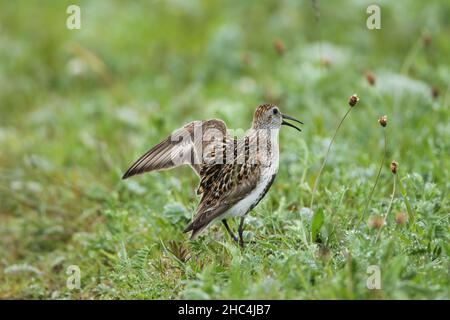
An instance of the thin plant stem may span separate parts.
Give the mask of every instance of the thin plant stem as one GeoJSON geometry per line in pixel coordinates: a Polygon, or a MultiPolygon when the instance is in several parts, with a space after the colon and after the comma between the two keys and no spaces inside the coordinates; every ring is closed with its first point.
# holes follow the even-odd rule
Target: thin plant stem
{"type": "Polygon", "coordinates": [[[405,57],[400,70],[400,74],[405,75],[407,75],[418,53],[423,47],[423,43],[422,36],[420,36],[413,45],[407,53],[405,57]]]}
{"type": "Polygon", "coordinates": [[[305,180],[308,168],[309,156],[309,149],[303,139],[302,141],[304,149],[304,169],[302,175],[301,180],[302,184],[305,180]]]}
{"type": "Polygon", "coordinates": [[[372,199],[375,190],[378,183],[385,160],[387,151],[387,136],[386,131],[383,127],[384,139],[384,150],[381,162],[380,161],[380,166],[377,174],[375,182],[372,188],[368,199],[362,215],[359,222],[360,224],[365,217],[365,216],[372,199]]]}
{"type": "Polygon", "coordinates": [[[328,159],[329,153],[331,149],[331,147],[336,137],[338,132],[344,121],[349,114],[353,108],[354,107],[350,107],[345,114],[341,120],[337,128],[336,129],[334,134],[330,142],[323,162],[320,169],[317,177],[314,184],[311,197],[310,206],[311,211],[312,209],[314,200],[314,196],[318,186],[319,180],[325,166],[328,159]]]}
{"type": "MultiPolygon", "coordinates": [[[[396,184],[397,176],[395,173],[394,176],[393,188],[389,204],[385,214],[383,218],[383,221],[387,222],[387,218],[391,210],[396,190],[396,184]]],[[[383,226],[381,226],[377,234],[375,241],[375,243],[377,242],[381,233],[383,226]]]]}
{"type": "Polygon", "coordinates": [[[411,221],[411,224],[413,228],[414,231],[415,229],[415,213],[408,199],[407,192],[406,194],[406,190],[404,187],[401,179],[399,177],[399,184],[400,190],[402,194],[403,199],[406,206],[409,217],[411,221]]]}
{"type": "Polygon", "coordinates": [[[317,0],[311,0],[312,6],[314,12],[315,18],[316,24],[317,22],[317,27],[319,35],[318,34],[319,40],[318,39],[319,45],[318,52],[319,56],[319,60],[318,62],[321,73],[323,73],[324,69],[323,49],[322,48],[322,30],[320,20],[320,10],[319,5],[317,0]]]}

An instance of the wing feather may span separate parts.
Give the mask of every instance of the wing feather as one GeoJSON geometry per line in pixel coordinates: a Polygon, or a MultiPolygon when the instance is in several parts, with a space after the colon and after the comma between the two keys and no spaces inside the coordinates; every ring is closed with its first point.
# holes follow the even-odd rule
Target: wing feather
{"type": "Polygon", "coordinates": [[[139,158],[126,172],[123,176],[123,179],[146,172],[168,169],[184,164],[189,164],[199,176],[202,159],[202,151],[211,144],[217,143],[217,139],[206,139],[204,138],[212,129],[217,130],[216,136],[227,136],[227,129],[225,123],[221,120],[213,119],[205,121],[196,121],[189,123],[183,127],[174,131],[171,135],[152,148],[139,158]],[[200,135],[195,131],[200,128],[200,135]]]}

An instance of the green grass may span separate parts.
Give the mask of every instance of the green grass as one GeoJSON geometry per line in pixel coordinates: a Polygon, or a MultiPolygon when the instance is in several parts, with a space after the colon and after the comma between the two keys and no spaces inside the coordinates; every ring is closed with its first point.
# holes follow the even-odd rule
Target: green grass
{"type": "Polygon", "coordinates": [[[65,29],[67,1],[1,2],[0,12],[0,298],[113,299],[139,298],[152,299],[284,298],[289,299],[449,299],[450,211],[449,195],[450,113],[450,30],[448,1],[382,3],[382,30],[370,31],[366,28],[366,9],[371,1],[319,2],[320,20],[316,22],[310,1],[258,1],[259,5],[234,1],[168,1],[140,5],[114,1],[79,1],[82,12],[82,30],[65,29]],[[181,125],[195,119],[222,118],[233,128],[249,128],[255,107],[262,102],[276,102],[282,111],[305,121],[303,134],[284,128],[281,133],[281,160],[279,174],[266,198],[250,213],[245,236],[252,241],[242,252],[217,223],[199,239],[191,242],[182,231],[195,211],[197,177],[188,167],[121,180],[122,173],[137,157],[181,125]],[[324,214],[312,223],[309,206],[313,184],[336,126],[348,107],[348,97],[355,92],[362,98],[340,129],[315,195],[314,210],[324,214]],[[385,213],[391,197],[393,178],[388,166],[393,158],[399,162],[398,184],[392,208],[378,239],[371,219],[385,213]],[[358,224],[377,174],[383,151],[383,132],[376,119],[388,114],[386,161],[363,223],[358,224]],[[369,290],[366,285],[368,265],[379,265],[381,272],[381,290],[369,290]],[[73,264],[81,269],[81,289],[69,290],[66,285],[66,269],[73,264]],[[396,224],[394,216],[399,212],[409,212],[408,224],[396,224]],[[368,85],[363,72],[370,70],[376,75],[376,87],[368,85]],[[287,50],[280,56],[274,47],[275,38],[282,40],[287,50]],[[431,36],[431,44],[423,43],[424,35],[431,36]],[[438,88],[439,94],[433,98],[431,88],[438,88]]]}

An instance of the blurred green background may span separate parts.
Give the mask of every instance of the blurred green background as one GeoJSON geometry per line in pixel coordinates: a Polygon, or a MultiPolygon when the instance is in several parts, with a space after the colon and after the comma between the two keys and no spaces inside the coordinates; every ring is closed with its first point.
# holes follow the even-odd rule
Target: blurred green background
{"type": "Polygon", "coordinates": [[[112,1],[3,1],[0,5],[0,298],[189,298],[289,298],[326,299],[449,298],[449,167],[450,5],[448,1],[377,1],[381,9],[381,30],[368,30],[366,25],[368,1],[219,1],[179,0],[136,2],[112,1]],[[256,242],[241,252],[216,225],[198,241],[190,242],[182,231],[195,210],[197,177],[188,168],[136,177],[122,182],[121,175],[135,159],[175,129],[194,119],[222,118],[230,128],[249,128],[256,105],[265,102],[276,103],[282,111],[305,121],[303,134],[287,129],[281,130],[281,170],[267,198],[252,212],[246,236],[256,242]],[[369,217],[362,227],[354,223],[364,207],[375,178],[383,150],[383,132],[376,119],[385,113],[388,117],[386,161],[370,209],[371,218],[385,214],[394,181],[388,167],[392,159],[399,161],[399,175],[415,216],[415,223],[399,224],[394,217],[408,209],[399,190],[379,241],[374,241],[377,231],[369,217]],[[313,184],[334,129],[347,109],[348,97],[355,92],[362,99],[341,128],[319,186],[315,204],[326,214],[319,241],[311,241],[309,201],[313,184]],[[380,265],[383,280],[381,291],[366,288],[367,265],[380,265]],[[81,30],[66,29],[66,7],[72,3],[81,7],[81,30]],[[77,264],[81,270],[81,289],[70,290],[66,285],[66,267],[77,264]],[[368,74],[375,78],[373,86],[367,81],[368,74]]]}

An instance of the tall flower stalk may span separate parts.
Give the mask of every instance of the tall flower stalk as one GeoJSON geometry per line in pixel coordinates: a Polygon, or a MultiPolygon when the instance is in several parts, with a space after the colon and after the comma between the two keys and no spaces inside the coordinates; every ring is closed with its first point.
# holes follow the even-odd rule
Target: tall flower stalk
{"type": "Polygon", "coordinates": [[[362,221],[365,217],[368,209],[373,197],[374,192],[378,183],[381,173],[385,160],[387,152],[387,136],[386,132],[387,120],[387,115],[380,117],[378,121],[380,125],[381,125],[383,129],[384,143],[384,150],[382,156],[382,157],[378,171],[375,181],[370,193],[364,209],[359,222],[360,224],[362,221]]]}
{"type": "MultiPolygon", "coordinates": [[[[394,198],[395,197],[396,187],[397,174],[398,164],[395,160],[393,160],[390,165],[391,171],[394,177],[393,183],[393,187],[389,204],[387,209],[383,218],[384,221],[387,221],[387,218],[391,210],[394,198]]],[[[380,227],[377,234],[375,241],[375,243],[377,242],[381,233],[382,227],[380,227]]]]}
{"type": "Polygon", "coordinates": [[[355,94],[353,94],[349,99],[349,108],[339,123],[329,144],[323,161],[318,174],[314,183],[314,184],[311,196],[310,206],[309,206],[312,211],[313,209],[314,197],[317,190],[318,184],[324,168],[327,162],[331,148],[339,130],[345,120],[350,113],[354,106],[358,103],[359,99],[359,97],[355,94]]]}

